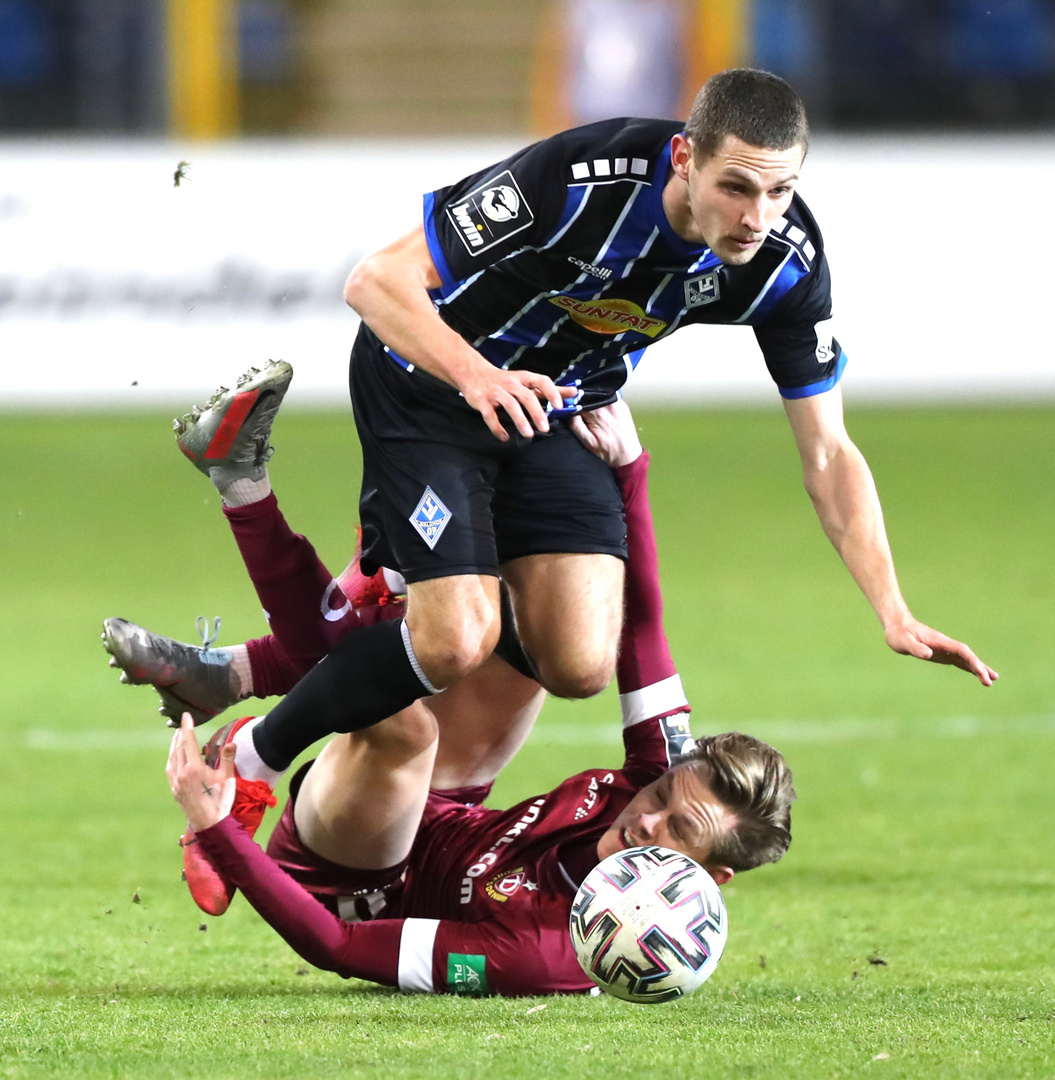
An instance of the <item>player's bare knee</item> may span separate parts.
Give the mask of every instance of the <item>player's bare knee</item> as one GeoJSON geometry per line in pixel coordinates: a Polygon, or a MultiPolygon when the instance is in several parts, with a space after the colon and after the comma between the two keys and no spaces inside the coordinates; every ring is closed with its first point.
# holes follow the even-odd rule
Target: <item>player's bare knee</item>
{"type": "Polygon", "coordinates": [[[419,634],[411,627],[411,637],[416,656],[425,674],[436,687],[443,688],[461,680],[482,664],[493,651],[498,639],[498,622],[494,619],[478,619],[467,617],[438,631],[433,626],[419,634]]]}
{"type": "Polygon", "coordinates": [[[372,753],[399,760],[409,760],[426,751],[438,739],[438,725],[431,711],[419,702],[376,725],[347,737],[356,740],[360,740],[372,753]]]}
{"type": "Polygon", "coordinates": [[[594,664],[571,667],[558,664],[539,664],[539,679],[544,688],[557,697],[576,699],[592,697],[606,688],[614,675],[615,662],[614,658],[597,660],[594,664]]]}

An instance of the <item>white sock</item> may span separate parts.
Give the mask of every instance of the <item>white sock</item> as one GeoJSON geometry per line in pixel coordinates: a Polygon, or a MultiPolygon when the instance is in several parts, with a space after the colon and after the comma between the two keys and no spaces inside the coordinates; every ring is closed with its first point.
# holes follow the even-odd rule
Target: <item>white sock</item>
{"type": "Polygon", "coordinates": [[[386,586],[390,589],[393,594],[400,595],[405,594],[407,590],[406,582],[402,574],[387,567],[382,567],[383,576],[386,586]]]}
{"type": "Polygon", "coordinates": [[[230,669],[235,685],[231,686],[240,701],[253,695],[252,674],[248,651],[245,644],[229,647],[231,658],[230,669]]]}
{"type": "Polygon", "coordinates": [[[265,498],[271,493],[271,486],[269,477],[266,472],[262,480],[255,480],[244,478],[235,481],[230,485],[220,491],[223,502],[229,507],[238,507],[252,504],[265,498]]]}
{"type": "Polygon", "coordinates": [[[274,789],[285,770],[277,771],[266,765],[258,755],[252,737],[252,730],[264,717],[256,717],[240,727],[232,740],[235,747],[235,765],[239,775],[245,780],[264,780],[274,789]]]}

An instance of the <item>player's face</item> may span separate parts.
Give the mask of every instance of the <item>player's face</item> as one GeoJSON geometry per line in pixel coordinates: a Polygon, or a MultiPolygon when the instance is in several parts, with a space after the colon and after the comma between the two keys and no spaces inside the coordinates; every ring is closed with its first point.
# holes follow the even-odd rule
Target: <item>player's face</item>
{"type": "Polygon", "coordinates": [[[673,849],[689,856],[706,867],[710,860],[715,838],[729,827],[733,814],[711,791],[705,771],[698,765],[687,763],[670,769],[659,779],[638,792],[598,842],[598,854],[601,859],[626,848],[647,845],[657,845],[673,849]]]}
{"type": "Polygon", "coordinates": [[[688,143],[679,171],[676,151],[671,155],[675,169],[686,180],[688,212],[687,231],[694,234],[684,238],[705,243],[726,265],[743,265],[750,261],[758,251],[775,223],[789,208],[803,158],[802,148],[798,145],[787,150],[772,150],[753,146],[730,134],[712,157],[698,164],[688,143]]]}

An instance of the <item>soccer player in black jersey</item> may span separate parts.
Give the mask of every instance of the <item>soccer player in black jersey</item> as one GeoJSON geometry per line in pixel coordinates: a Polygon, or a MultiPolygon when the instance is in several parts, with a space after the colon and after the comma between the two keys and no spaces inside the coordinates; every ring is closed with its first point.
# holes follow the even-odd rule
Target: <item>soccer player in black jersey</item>
{"type": "Polygon", "coordinates": [[[621,502],[609,471],[569,433],[568,417],[613,401],[648,344],[692,322],[750,325],[782,398],[801,458],[805,485],[828,536],[876,612],[889,646],[899,653],[960,667],[988,686],[997,676],[969,648],[916,620],[900,593],[871,471],[845,431],[839,383],[846,357],[830,332],[830,281],[820,230],[795,189],[809,142],[803,105],[789,85],[768,73],[742,69],[719,74],[700,91],[687,123],[638,119],[606,120],[548,138],[424,199],[423,223],[352,270],[344,296],[364,320],[352,353],[349,385],[365,463],[361,499],[365,567],[397,566],[410,586],[407,617],[347,638],[253,732],[260,759],[277,770],[322,734],[359,730],[462,679],[496,649],[559,696],[588,696],[606,685],[614,670],[620,625],[625,541],[621,502]],[[500,578],[509,593],[506,618],[500,578]]]}

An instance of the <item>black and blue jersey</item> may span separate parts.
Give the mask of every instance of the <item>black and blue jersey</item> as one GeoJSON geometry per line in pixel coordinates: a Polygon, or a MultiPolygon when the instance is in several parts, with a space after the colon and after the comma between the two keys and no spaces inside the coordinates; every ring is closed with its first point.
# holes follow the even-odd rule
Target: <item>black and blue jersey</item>
{"type": "Polygon", "coordinates": [[[543,372],[559,384],[580,387],[569,408],[589,409],[611,402],[648,345],[691,323],[751,325],[773,378],[783,397],[803,397],[829,390],[840,378],[844,361],[840,347],[826,331],[831,315],[830,280],[820,232],[805,203],[797,196],[752,260],[743,266],[726,266],[706,247],[685,242],[671,228],[661,202],[670,169],[670,140],[682,127],[674,121],[619,118],[572,129],[532,145],[489,168],[425,196],[424,221],[429,248],[443,284],[430,295],[442,319],[495,366],[543,372]]]}

